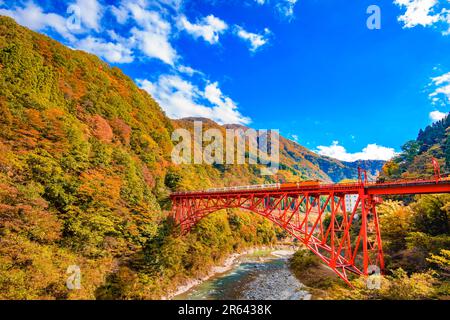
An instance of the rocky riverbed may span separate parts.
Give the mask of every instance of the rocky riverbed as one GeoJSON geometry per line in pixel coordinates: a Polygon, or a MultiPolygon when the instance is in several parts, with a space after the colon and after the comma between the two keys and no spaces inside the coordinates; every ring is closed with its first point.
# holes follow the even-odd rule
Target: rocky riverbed
{"type": "Polygon", "coordinates": [[[252,280],[248,282],[242,291],[242,299],[249,300],[307,300],[311,299],[311,295],[305,290],[303,290],[304,287],[289,270],[287,263],[288,262],[283,259],[277,267],[268,269],[260,273],[252,280]]]}
{"type": "Polygon", "coordinates": [[[295,250],[273,250],[261,255],[256,254],[251,254],[240,256],[230,270],[212,277],[194,286],[185,292],[173,297],[176,299],[184,299],[199,300],[203,299],[216,300],[228,299],[237,300],[266,300],[270,299],[281,300],[289,300],[310,299],[311,295],[305,290],[303,285],[296,279],[289,269],[288,262],[295,250]]]}

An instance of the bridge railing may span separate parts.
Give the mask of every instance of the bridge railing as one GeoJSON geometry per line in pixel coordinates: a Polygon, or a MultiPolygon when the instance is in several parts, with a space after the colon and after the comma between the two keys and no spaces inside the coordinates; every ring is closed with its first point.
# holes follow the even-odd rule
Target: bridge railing
{"type": "Polygon", "coordinates": [[[399,180],[384,182],[367,182],[339,183],[335,184],[331,183],[324,184],[320,183],[317,185],[311,185],[301,186],[303,185],[293,186],[290,183],[289,186],[283,186],[283,184],[278,183],[274,184],[258,185],[238,186],[232,187],[216,188],[205,190],[189,191],[173,192],[170,196],[178,196],[196,194],[219,194],[247,191],[291,191],[295,190],[308,191],[334,190],[335,191],[356,191],[362,188],[381,188],[392,187],[407,186],[424,185],[446,183],[450,184],[450,180],[420,179],[409,180],[405,179],[403,180],[399,180]]]}
{"type": "Polygon", "coordinates": [[[291,184],[288,184],[291,186],[283,186],[283,184],[277,183],[278,184],[257,185],[241,186],[233,187],[215,188],[206,190],[190,191],[175,192],[170,195],[174,196],[178,195],[201,194],[214,194],[229,193],[235,191],[239,192],[242,191],[270,191],[293,190],[304,190],[302,191],[313,190],[327,189],[333,188],[337,190],[341,190],[356,189],[363,187],[363,183],[354,183],[332,184],[328,184],[308,185],[304,186],[300,185],[298,187],[291,184]]]}

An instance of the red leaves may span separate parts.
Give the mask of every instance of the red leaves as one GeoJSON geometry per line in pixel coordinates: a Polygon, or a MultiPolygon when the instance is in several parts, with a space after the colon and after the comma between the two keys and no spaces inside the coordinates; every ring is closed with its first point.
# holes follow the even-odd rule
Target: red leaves
{"type": "Polygon", "coordinates": [[[131,127],[126,124],[125,121],[119,118],[115,118],[111,123],[114,133],[120,138],[121,142],[125,145],[129,145],[130,143],[131,135],[132,131],[131,127]]]}
{"type": "Polygon", "coordinates": [[[112,142],[113,136],[113,131],[108,122],[104,118],[99,115],[94,115],[88,119],[89,125],[90,126],[92,135],[102,142],[106,142],[108,143],[112,142]]]}
{"type": "Polygon", "coordinates": [[[146,165],[143,165],[142,170],[143,176],[146,183],[149,187],[153,189],[155,187],[156,183],[154,178],[152,174],[146,165]]]}

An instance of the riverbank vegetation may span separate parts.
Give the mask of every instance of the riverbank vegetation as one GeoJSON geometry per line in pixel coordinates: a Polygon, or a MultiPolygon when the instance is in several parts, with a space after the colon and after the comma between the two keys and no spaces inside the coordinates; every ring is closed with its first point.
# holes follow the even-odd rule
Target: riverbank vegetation
{"type": "MultiPolygon", "coordinates": [[[[149,94],[140,88],[117,67],[112,67],[95,56],[65,47],[52,39],[19,26],[10,18],[0,16],[0,299],[93,299],[97,298],[136,299],[159,298],[190,277],[198,277],[229,254],[253,246],[270,244],[284,235],[279,229],[256,215],[230,210],[214,214],[202,221],[189,235],[179,237],[173,236],[171,222],[166,220],[170,209],[169,193],[174,191],[319,178],[326,181],[353,177],[357,174],[356,165],[317,155],[287,139],[281,137],[280,170],[276,176],[262,177],[259,173],[260,165],[174,165],[171,161],[172,142],[171,135],[176,128],[192,129],[193,119],[170,120],[149,94]],[[81,290],[69,290],[66,286],[67,270],[70,265],[79,266],[81,273],[81,290]]],[[[212,126],[223,131],[227,128],[203,118],[205,130],[212,126]]],[[[382,165],[380,161],[364,161],[374,171],[382,165]]]]}
{"type": "MultiPolygon", "coordinates": [[[[291,266],[294,272],[305,284],[310,285],[317,298],[328,299],[450,299],[450,195],[442,194],[441,195],[395,196],[377,206],[380,222],[386,268],[380,290],[369,290],[363,278],[351,280],[355,289],[351,289],[332,275],[325,277],[318,267],[320,264],[318,259],[305,252],[298,252],[291,261],[291,266]]],[[[450,171],[450,119],[449,116],[419,131],[417,139],[407,142],[402,148],[402,152],[384,165],[378,180],[383,181],[398,179],[429,178],[434,174],[432,158],[436,158],[442,169],[441,175],[446,178],[450,171]]]]}
{"type": "Polygon", "coordinates": [[[205,219],[186,237],[177,237],[172,234],[172,227],[166,219],[170,209],[169,192],[176,190],[202,189],[225,184],[260,182],[252,172],[257,169],[246,166],[239,170],[202,165],[178,167],[171,164],[173,124],[149,94],[139,88],[117,68],[112,68],[95,56],[67,48],[49,38],[19,26],[10,18],[0,17],[0,293],[0,299],[92,299],[99,298],[136,299],[159,298],[188,277],[197,277],[230,253],[250,246],[272,243],[276,238],[276,230],[269,222],[238,211],[221,212],[205,219]],[[81,290],[69,290],[66,286],[67,270],[70,265],[79,266],[81,273],[81,290]]]}
{"type": "MultiPolygon", "coordinates": [[[[325,180],[355,178],[358,163],[349,164],[317,155],[287,139],[281,139],[281,169],[275,177],[261,178],[257,165],[200,165],[176,166],[171,163],[172,133],[176,127],[190,127],[192,120],[171,121],[149,94],[139,88],[116,67],[112,68],[93,55],[67,48],[49,38],[19,26],[10,18],[0,16],[0,299],[145,299],[160,298],[189,278],[201,277],[215,264],[219,264],[230,253],[254,246],[271,244],[285,235],[268,221],[255,215],[234,210],[222,211],[204,219],[187,236],[175,237],[172,223],[166,219],[170,209],[170,191],[201,189],[224,186],[318,178],[325,180]],[[79,265],[82,281],[79,291],[66,288],[67,270],[70,265],[79,265]]],[[[420,198],[406,209],[392,209],[393,218],[384,218],[386,236],[392,249],[388,263],[393,269],[402,267],[409,274],[430,268],[439,274],[431,276],[439,282],[432,287],[445,293],[444,279],[448,274],[448,229],[443,228],[448,198],[420,198]],[[409,209],[417,213],[412,220],[409,215],[409,209]],[[407,269],[418,265],[418,270],[407,269]]]]}
{"type": "Polygon", "coordinates": [[[275,244],[277,240],[277,234],[270,222],[262,218],[256,218],[248,213],[236,211],[223,211],[203,220],[187,235],[179,238],[171,220],[163,221],[158,229],[156,236],[146,243],[142,251],[136,254],[96,290],[96,299],[158,299],[175,291],[177,287],[192,279],[204,278],[214,266],[221,265],[227,257],[236,252],[242,252],[249,248],[275,244]]]}
{"type": "Polygon", "coordinates": [[[450,195],[423,195],[417,197],[407,205],[397,200],[389,200],[377,206],[377,210],[380,217],[380,222],[386,267],[385,274],[381,279],[381,289],[369,289],[366,278],[355,278],[351,282],[355,289],[350,288],[325,267],[318,258],[308,251],[304,250],[297,252],[291,260],[291,268],[301,282],[308,286],[314,298],[321,299],[450,299],[450,195]]]}

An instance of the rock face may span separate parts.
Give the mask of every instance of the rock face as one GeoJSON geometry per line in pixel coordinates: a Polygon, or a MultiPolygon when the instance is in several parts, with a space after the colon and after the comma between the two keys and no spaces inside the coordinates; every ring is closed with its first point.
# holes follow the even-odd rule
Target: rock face
{"type": "Polygon", "coordinates": [[[242,298],[246,300],[308,300],[312,297],[307,291],[303,290],[304,286],[296,279],[294,275],[290,272],[286,260],[285,264],[280,266],[280,267],[268,270],[258,275],[254,280],[247,283],[243,289],[242,298]]]}

